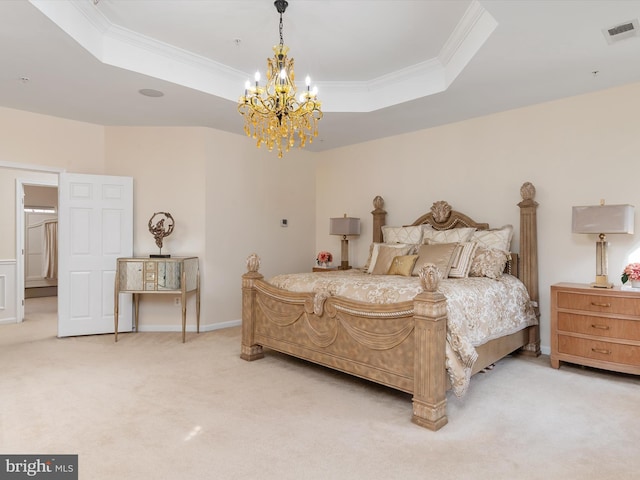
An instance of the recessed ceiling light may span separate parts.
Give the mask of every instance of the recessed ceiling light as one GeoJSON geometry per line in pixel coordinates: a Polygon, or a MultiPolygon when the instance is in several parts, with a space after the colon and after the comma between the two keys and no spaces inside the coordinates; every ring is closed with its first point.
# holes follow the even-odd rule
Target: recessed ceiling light
{"type": "Polygon", "coordinates": [[[153,89],[142,89],[138,92],[142,95],[150,97],[160,97],[164,96],[164,93],[160,91],[153,89]]]}

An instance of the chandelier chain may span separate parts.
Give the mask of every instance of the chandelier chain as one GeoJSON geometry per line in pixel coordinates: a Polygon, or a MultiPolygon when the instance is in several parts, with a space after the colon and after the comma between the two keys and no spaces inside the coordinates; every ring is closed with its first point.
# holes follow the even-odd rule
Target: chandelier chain
{"type": "Polygon", "coordinates": [[[280,45],[284,45],[283,36],[283,17],[282,13],[280,13],[279,30],[280,41],[280,45]]]}

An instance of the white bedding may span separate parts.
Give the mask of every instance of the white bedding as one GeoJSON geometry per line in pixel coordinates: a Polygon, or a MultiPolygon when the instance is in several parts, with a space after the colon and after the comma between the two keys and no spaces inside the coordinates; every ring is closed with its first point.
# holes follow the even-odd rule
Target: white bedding
{"type": "MultiPolygon", "coordinates": [[[[461,397],[468,387],[472,367],[477,358],[476,347],[496,338],[514,333],[538,322],[525,286],[518,278],[504,274],[497,280],[481,277],[445,279],[440,282],[439,290],[447,299],[448,322],[447,335],[447,371],[455,394],[461,397]]],[[[373,275],[354,269],[340,272],[285,274],[270,278],[269,283],[281,289],[298,292],[328,292],[334,296],[340,296],[363,302],[380,304],[395,303],[412,300],[422,289],[419,278],[394,275],[373,275]]]]}

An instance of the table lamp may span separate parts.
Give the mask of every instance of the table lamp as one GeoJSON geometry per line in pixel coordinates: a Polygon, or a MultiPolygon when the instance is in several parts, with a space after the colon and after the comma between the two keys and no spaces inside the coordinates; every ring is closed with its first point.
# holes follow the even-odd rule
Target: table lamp
{"type": "Polygon", "coordinates": [[[350,267],[348,259],[348,236],[355,236],[360,234],[360,218],[348,217],[345,213],[343,217],[334,218],[330,218],[330,235],[342,235],[341,256],[341,263],[338,269],[345,270],[352,268],[350,267]]]}
{"type": "Polygon", "coordinates": [[[620,205],[605,205],[603,199],[600,205],[590,206],[580,206],[572,207],[572,232],[582,234],[598,234],[599,239],[596,243],[596,281],[590,285],[597,288],[612,288],[613,284],[608,282],[608,263],[606,234],[634,234],[634,207],[628,204],[620,205]]]}

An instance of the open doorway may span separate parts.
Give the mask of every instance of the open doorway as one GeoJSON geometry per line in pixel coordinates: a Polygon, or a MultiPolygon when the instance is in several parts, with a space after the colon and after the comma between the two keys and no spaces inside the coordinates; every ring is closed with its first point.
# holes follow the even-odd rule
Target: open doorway
{"type": "Polygon", "coordinates": [[[24,185],[24,296],[25,300],[44,297],[57,297],[57,267],[58,249],[57,245],[58,205],[58,189],[54,186],[32,185],[24,185]]]}

